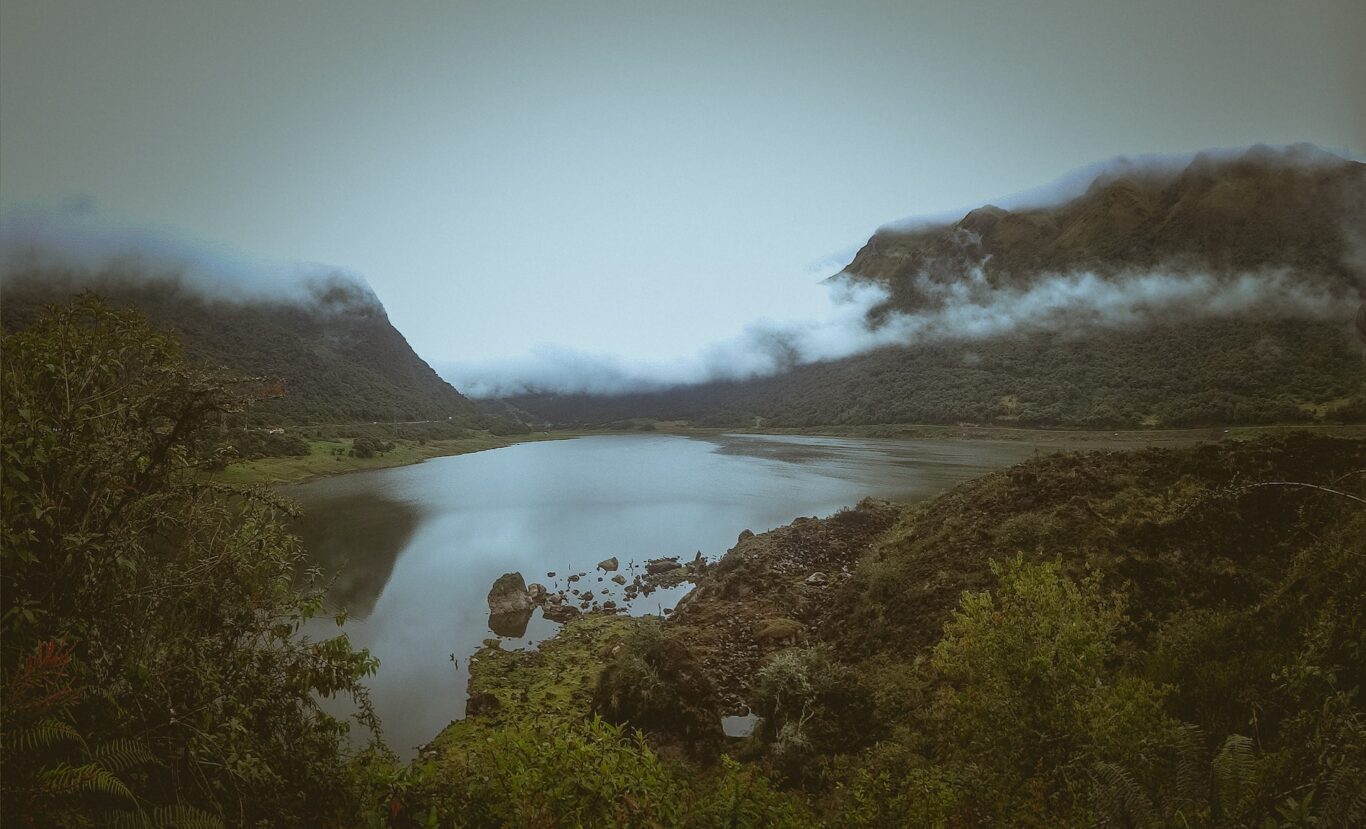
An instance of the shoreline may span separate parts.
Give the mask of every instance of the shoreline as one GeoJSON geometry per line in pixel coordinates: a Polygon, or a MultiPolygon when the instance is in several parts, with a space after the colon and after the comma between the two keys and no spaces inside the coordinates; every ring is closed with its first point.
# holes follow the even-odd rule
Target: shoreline
{"type": "Polygon", "coordinates": [[[726,435],[786,435],[860,439],[1030,442],[1056,444],[1063,450],[1085,448],[1089,444],[1183,445],[1205,441],[1215,442],[1297,431],[1347,437],[1366,438],[1366,425],[1303,424],[1166,429],[1060,429],[967,425],[904,424],[834,425],[807,427],[702,427],[679,421],[648,422],[649,428],[571,428],[546,430],[523,435],[499,436],[484,434],[463,438],[424,441],[399,440],[394,450],[371,458],[357,458],[344,454],[332,454],[332,449],[349,450],[350,439],[310,441],[310,455],[262,458],[240,462],[208,475],[217,482],[239,485],[282,485],[302,483],[324,477],[417,464],[432,458],[454,456],[547,440],[564,440],[587,436],[663,434],[690,437],[726,435]]]}
{"type": "Polygon", "coordinates": [[[453,456],[503,448],[521,443],[565,439],[570,436],[547,432],[535,432],[525,435],[496,436],[489,433],[469,437],[419,441],[405,439],[397,441],[393,450],[368,458],[359,458],[347,455],[352,439],[311,440],[309,455],[259,458],[235,463],[206,476],[217,482],[235,485],[250,485],[263,484],[271,486],[298,484],[322,478],[359,472],[413,465],[433,458],[453,456]],[[344,450],[341,454],[333,454],[332,449],[344,450]]]}

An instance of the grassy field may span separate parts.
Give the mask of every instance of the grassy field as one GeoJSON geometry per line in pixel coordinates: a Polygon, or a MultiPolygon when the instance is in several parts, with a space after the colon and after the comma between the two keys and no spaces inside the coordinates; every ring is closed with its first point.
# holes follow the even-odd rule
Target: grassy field
{"type": "Polygon", "coordinates": [[[500,437],[489,434],[479,434],[464,438],[426,441],[398,440],[393,450],[368,458],[360,458],[349,455],[352,439],[310,440],[310,453],[304,456],[264,458],[237,463],[212,474],[213,481],[237,485],[294,483],[316,477],[347,472],[408,465],[434,457],[456,455],[505,447],[516,443],[565,437],[557,434],[535,433],[528,435],[500,437]]]}

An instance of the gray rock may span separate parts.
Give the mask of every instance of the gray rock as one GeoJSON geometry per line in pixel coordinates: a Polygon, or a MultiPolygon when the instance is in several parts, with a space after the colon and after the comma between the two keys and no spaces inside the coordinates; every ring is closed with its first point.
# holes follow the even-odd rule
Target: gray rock
{"type": "Polygon", "coordinates": [[[671,571],[681,567],[676,557],[667,558],[654,559],[647,562],[645,568],[648,575],[655,575],[671,571]]]}
{"type": "Polygon", "coordinates": [[[489,610],[491,614],[519,613],[531,610],[534,605],[522,575],[517,572],[503,574],[495,581],[488,595],[489,610]]]}
{"type": "Polygon", "coordinates": [[[572,619],[580,615],[579,609],[569,604],[548,605],[543,608],[543,616],[550,621],[561,623],[567,622],[572,619]]]}
{"type": "Polygon", "coordinates": [[[828,584],[829,578],[823,573],[818,571],[809,575],[805,581],[806,585],[821,586],[828,584]]]}

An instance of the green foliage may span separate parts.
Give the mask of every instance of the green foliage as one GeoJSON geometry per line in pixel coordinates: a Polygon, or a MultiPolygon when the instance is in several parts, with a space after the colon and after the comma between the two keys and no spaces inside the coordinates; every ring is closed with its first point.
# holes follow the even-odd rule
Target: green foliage
{"type": "Polygon", "coordinates": [[[640,729],[659,741],[676,741],[696,756],[706,758],[714,753],[722,739],[719,702],[703,666],[679,639],[665,635],[657,621],[647,620],[637,625],[599,677],[594,694],[593,711],[607,721],[640,729]]]}
{"type": "Polygon", "coordinates": [[[836,662],[828,646],[816,645],[780,651],[759,671],[753,691],[753,709],[761,718],[756,736],[768,745],[774,762],[791,779],[811,783],[819,780],[818,767],[821,758],[857,750],[877,738],[880,728],[871,716],[873,708],[870,694],[854,671],[836,662]]]}
{"type": "Polygon", "coordinates": [[[607,826],[636,827],[799,827],[816,825],[797,798],[776,792],[760,774],[725,759],[716,770],[702,776],[684,766],[668,764],[655,754],[639,731],[629,735],[623,729],[596,718],[567,729],[543,730],[527,724],[490,731],[485,739],[469,741],[460,752],[445,753],[439,763],[420,764],[400,797],[398,813],[415,826],[470,827],[497,826],[578,827],[607,826]]]}
{"type": "Polygon", "coordinates": [[[351,650],[344,637],[310,642],[301,628],[321,607],[320,585],[282,521],[287,509],[263,492],[237,491],[196,483],[195,468],[220,458],[222,417],[241,413],[248,388],[185,365],[174,342],[150,330],[139,317],[86,300],[51,312],[24,332],[5,334],[3,345],[3,519],[0,523],[0,671],[4,688],[3,792],[5,816],[62,815],[66,825],[83,825],[118,800],[164,825],[199,812],[222,816],[235,824],[318,825],[352,810],[357,793],[344,786],[349,758],[343,747],[348,726],[320,710],[318,696],[356,696],[363,721],[373,723],[359,680],[375,667],[369,655],[351,650]]]}

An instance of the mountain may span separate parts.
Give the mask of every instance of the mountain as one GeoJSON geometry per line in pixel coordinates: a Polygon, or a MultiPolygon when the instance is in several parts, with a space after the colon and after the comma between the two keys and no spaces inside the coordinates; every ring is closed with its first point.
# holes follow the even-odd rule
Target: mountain
{"type": "Polygon", "coordinates": [[[11,273],[0,287],[0,324],[10,330],[28,325],[47,303],[60,302],[83,290],[91,290],[113,305],[138,309],[157,325],[179,336],[190,359],[224,367],[240,375],[265,377],[282,381],[285,395],[260,403],[254,414],[264,422],[346,424],[379,421],[450,421],[467,427],[482,424],[486,418],[415,353],[401,333],[391,323],[380,301],[366,285],[340,276],[312,282],[296,295],[278,297],[209,297],[173,275],[148,277],[112,267],[93,273],[43,268],[11,273]]]}
{"type": "Polygon", "coordinates": [[[869,326],[899,332],[897,344],[840,360],[797,365],[776,376],[614,396],[530,394],[509,399],[517,408],[554,423],[598,424],[633,418],[682,419],[716,426],[974,422],[1046,426],[1119,427],[1366,420],[1366,373],[1352,327],[1366,290],[1366,166],[1305,145],[1201,153],[1184,159],[1117,160],[1091,168],[1082,186],[1053,204],[1015,198],[1012,209],[983,205],[953,222],[890,225],[876,232],[835,279],[878,288],[886,298],[869,311],[869,326]]]}

